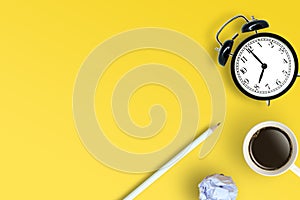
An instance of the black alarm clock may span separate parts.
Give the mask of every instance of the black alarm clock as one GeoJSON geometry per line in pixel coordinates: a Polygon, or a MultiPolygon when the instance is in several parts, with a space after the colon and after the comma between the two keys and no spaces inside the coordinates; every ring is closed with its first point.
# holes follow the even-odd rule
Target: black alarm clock
{"type": "Polygon", "coordinates": [[[218,60],[220,65],[225,66],[229,56],[232,56],[231,63],[231,75],[235,84],[240,91],[249,97],[258,100],[266,100],[268,105],[270,105],[270,100],[280,97],[290,89],[294,83],[298,75],[298,61],[296,53],[293,47],[287,40],[280,36],[272,33],[258,33],[258,30],[269,27],[269,23],[264,20],[258,20],[253,17],[250,21],[244,15],[237,15],[226,22],[219,30],[216,35],[216,39],[220,46],[221,47],[216,49],[219,51],[218,60]],[[223,43],[219,40],[219,35],[224,28],[231,22],[239,18],[243,19],[247,22],[241,28],[242,33],[254,31],[254,34],[243,40],[237,47],[232,54],[231,51],[233,46],[234,40],[238,35],[237,33],[233,36],[231,40],[228,40],[223,43]]]}

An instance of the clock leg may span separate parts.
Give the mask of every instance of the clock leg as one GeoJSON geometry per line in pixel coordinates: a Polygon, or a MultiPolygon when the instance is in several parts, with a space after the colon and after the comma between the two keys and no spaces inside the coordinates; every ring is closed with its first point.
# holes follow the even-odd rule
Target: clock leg
{"type": "Polygon", "coordinates": [[[267,100],[266,102],[267,106],[270,106],[270,100],[267,100]]]}

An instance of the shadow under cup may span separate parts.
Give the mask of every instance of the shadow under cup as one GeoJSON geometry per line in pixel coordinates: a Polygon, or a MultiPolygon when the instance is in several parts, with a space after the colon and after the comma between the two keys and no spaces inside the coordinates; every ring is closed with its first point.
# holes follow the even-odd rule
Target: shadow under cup
{"type": "Polygon", "coordinates": [[[284,125],[278,122],[268,121],[258,124],[251,129],[247,135],[244,141],[243,149],[244,157],[248,165],[256,172],[263,175],[268,176],[273,176],[278,175],[283,173],[292,167],[296,159],[298,152],[298,146],[296,138],[292,131],[284,125]]]}

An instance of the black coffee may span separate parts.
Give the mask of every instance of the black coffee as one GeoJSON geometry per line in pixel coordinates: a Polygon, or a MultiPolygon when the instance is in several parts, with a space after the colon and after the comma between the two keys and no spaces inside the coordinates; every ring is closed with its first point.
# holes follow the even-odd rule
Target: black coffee
{"type": "Polygon", "coordinates": [[[282,130],[278,128],[274,127],[265,127],[265,128],[258,130],[252,137],[250,141],[249,148],[250,156],[254,163],[261,168],[268,170],[273,170],[278,169],[285,165],[289,160],[291,156],[292,151],[292,147],[291,142],[287,134],[282,130]]]}

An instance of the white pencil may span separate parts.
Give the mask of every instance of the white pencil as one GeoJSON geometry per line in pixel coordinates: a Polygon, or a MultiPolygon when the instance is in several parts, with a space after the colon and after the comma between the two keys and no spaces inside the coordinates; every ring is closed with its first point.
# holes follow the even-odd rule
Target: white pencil
{"type": "Polygon", "coordinates": [[[197,138],[191,143],[181,151],[178,154],[165,164],[152,175],[139,186],[134,190],[127,196],[123,199],[126,200],[131,200],[133,199],[149,186],[156,180],[166,172],[173,166],[178,162],[190,152],[195,148],[202,142],[209,137],[220,124],[219,122],[217,125],[213,126],[208,129],[197,138]]]}

